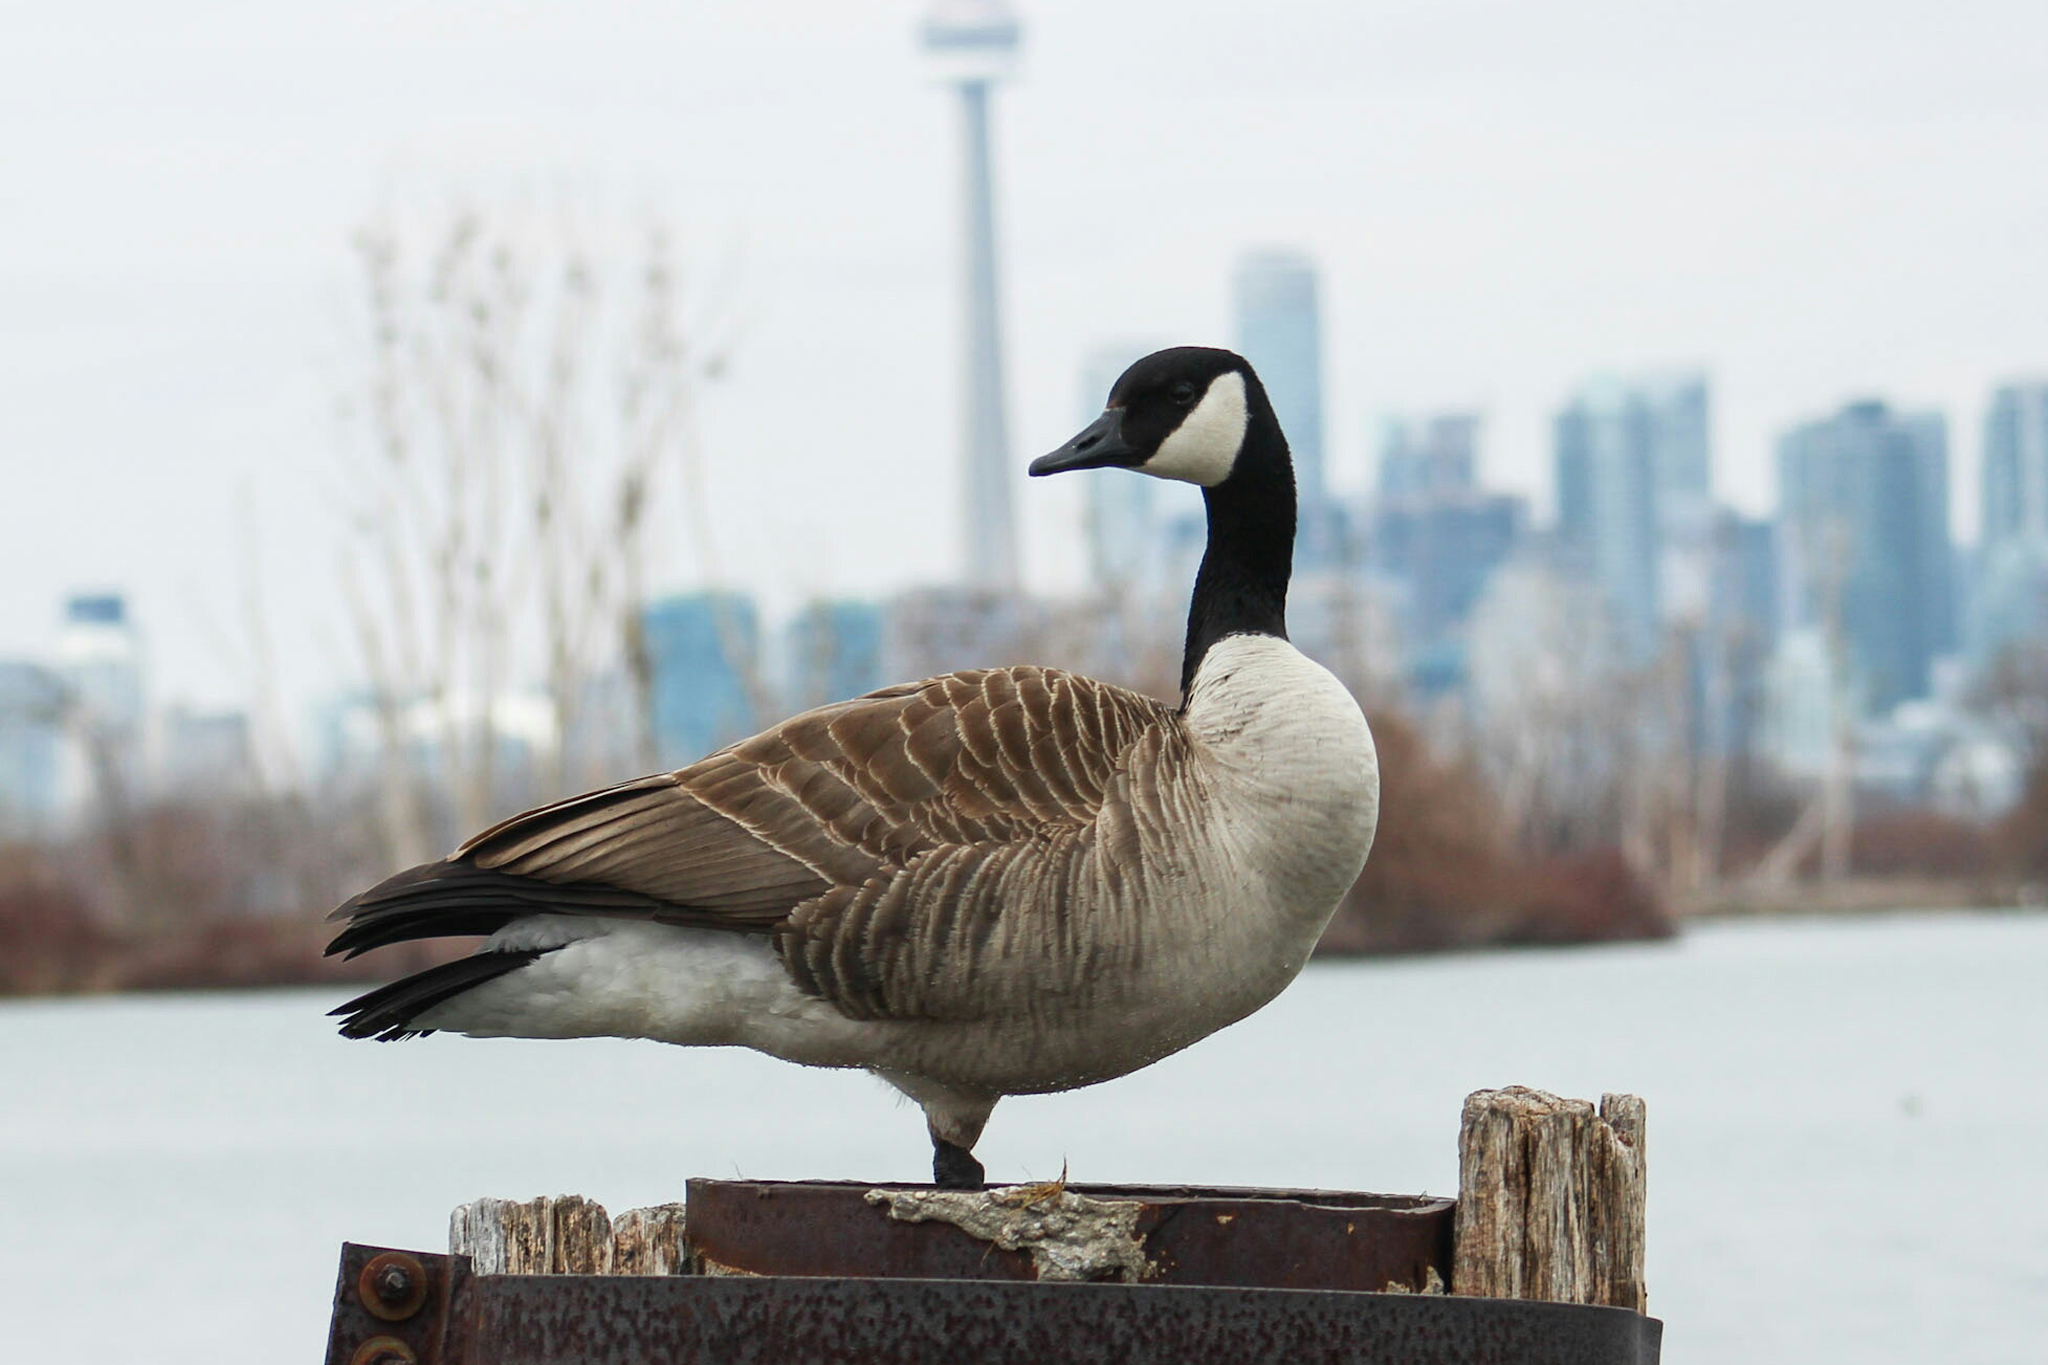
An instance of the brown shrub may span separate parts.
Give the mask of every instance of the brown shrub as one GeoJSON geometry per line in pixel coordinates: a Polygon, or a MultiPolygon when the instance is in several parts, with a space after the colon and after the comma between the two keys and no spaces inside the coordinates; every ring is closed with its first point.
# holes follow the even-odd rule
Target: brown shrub
{"type": "Polygon", "coordinates": [[[2029,774],[2020,802],[1999,821],[1987,840],[1998,865],[2020,878],[2030,880],[2048,879],[2048,769],[2037,769],[2029,774]]]}
{"type": "Polygon", "coordinates": [[[102,986],[117,938],[93,912],[90,904],[75,888],[64,883],[36,850],[15,846],[0,851],[0,994],[45,994],[92,990],[102,986]]]}
{"type": "Polygon", "coordinates": [[[1857,823],[1851,837],[1850,867],[1855,874],[1880,877],[1969,878],[1981,876],[1993,859],[1992,836],[1983,825],[1924,809],[1906,809],[1879,814],[1857,823]]]}
{"type": "Polygon", "coordinates": [[[1676,934],[1677,923],[1668,905],[1651,884],[1637,873],[1618,849],[1611,848],[1546,860],[1527,868],[1517,876],[1513,918],[1496,939],[1503,943],[1550,944],[1665,938],[1676,934]]]}
{"type": "Polygon", "coordinates": [[[135,989],[259,986],[376,979],[403,973],[469,950],[469,942],[379,953],[376,961],[344,963],[322,957],[333,928],[322,917],[349,887],[367,885],[377,873],[358,824],[337,810],[310,811],[295,802],[231,799],[212,804],[165,802],[140,809],[118,826],[86,829],[66,841],[0,846],[0,994],[40,994],[135,989]]]}

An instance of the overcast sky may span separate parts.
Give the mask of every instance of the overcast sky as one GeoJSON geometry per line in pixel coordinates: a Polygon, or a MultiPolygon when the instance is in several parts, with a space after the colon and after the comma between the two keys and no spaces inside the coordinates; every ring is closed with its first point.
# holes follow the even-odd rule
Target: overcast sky
{"type": "MultiPolygon", "coordinates": [[[[146,628],[157,697],[233,703],[249,689],[237,602],[247,563],[259,562],[287,696],[302,702],[350,679],[336,578],[335,407],[362,367],[348,235],[358,224],[474,206],[501,213],[563,212],[603,232],[658,216],[676,225],[686,266],[724,281],[737,352],[702,413],[720,563],[778,604],[947,576],[955,569],[956,111],[917,60],[914,3],[437,3],[74,3],[14,11],[0,53],[0,555],[0,656],[46,652],[62,593],[93,584],[127,589],[146,628]]],[[[1330,458],[1340,484],[1362,485],[1379,417],[1457,404],[1486,412],[1486,478],[1548,499],[1547,418],[1571,385],[1595,372],[1701,364],[1713,374],[1719,491],[1755,511],[1773,500],[1768,443],[1779,428],[1865,393],[1948,412],[1960,533],[1972,531],[1981,409],[1993,382],[2048,369],[2048,5],[1879,0],[1247,2],[1026,0],[1024,62],[998,100],[998,176],[1015,444],[1031,581],[1049,590],[1079,586],[1078,479],[1022,483],[1021,464],[1071,432],[1085,354],[1121,336],[1227,343],[1227,269],[1247,245],[1299,245],[1323,265],[1330,458]]],[[[695,562],[679,529],[657,569],[662,586],[689,586],[695,562]]]]}

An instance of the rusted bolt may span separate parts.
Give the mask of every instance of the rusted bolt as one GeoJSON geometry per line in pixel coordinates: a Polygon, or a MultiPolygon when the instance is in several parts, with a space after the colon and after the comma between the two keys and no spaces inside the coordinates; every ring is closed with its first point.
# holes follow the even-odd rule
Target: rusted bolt
{"type": "Polygon", "coordinates": [[[358,1280],[358,1298],[366,1310],[379,1319],[396,1322],[412,1317],[424,1305],[428,1288],[426,1270],[416,1258],[401,1252],[384,1252],[373,1258],[365,1266],[358,1280]]]}
{"type": "Polygon", "coordinates": [[[413,1283],[412,1278],[404,1267],[395,1264],[385,1267],[379,1274],[375,1282],[376,1297],[387,1306],[401,1303],[409,1296],[413,1283]]]}
{"type": "Polygon", "coordinates": [[[359,1345],[351,1358],[351,1365],[417,1365],[417,1357],[410,1347],[396,1337],[378,1336],[366,1340],[359,1345]]]}

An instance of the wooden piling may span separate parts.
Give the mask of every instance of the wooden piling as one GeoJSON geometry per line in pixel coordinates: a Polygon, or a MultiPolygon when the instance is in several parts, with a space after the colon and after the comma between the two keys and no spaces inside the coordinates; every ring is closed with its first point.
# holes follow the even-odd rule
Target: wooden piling
{"type": "Polygon", "coordinates": [[[450,1218],[449,1253],[469,1256],[476,1274],[673,1274],[682,1269],[682,1205],[665,1205],[629,1211],[612,1220],[601,1205],[576,1195],[519,1201],[485,1198],[456,1207],[450,1218]]]}
{"type": "Polygon", "coordinates": [[[1604,1094],[1599,1106],[1523,1087],[1474,1092],[1463,1104],[1452,1293],[1614,1306],[1645,1312],[1645,1108],[1637,1096],[1604,1094]]]}
{"type": "Polygon", "coordinates": [[[662,1275],[686,1273],[687,1257],[683,1241],[684,1204],[666,1204],[627,1211],[619,1216],[613,1223],[613,1273],[623,1275],[662,1275]]]}

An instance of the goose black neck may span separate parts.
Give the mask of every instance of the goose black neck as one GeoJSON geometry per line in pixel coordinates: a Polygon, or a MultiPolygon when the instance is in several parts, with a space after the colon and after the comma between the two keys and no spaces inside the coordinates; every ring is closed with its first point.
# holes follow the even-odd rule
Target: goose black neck
{"type": "Polygon", "coordinates": [[[1287,445],[1262,393],[1255,401],[1244,444],[1230,478],[1204,491],[1208,532],[1207,545],[1191,598],[1181,683],[1184,703],[1202,660],[1211,646],[1232,634],[1254,633],[1287,638],[1285,611],[1296,529],[1296,491],[1287,445]]]}

